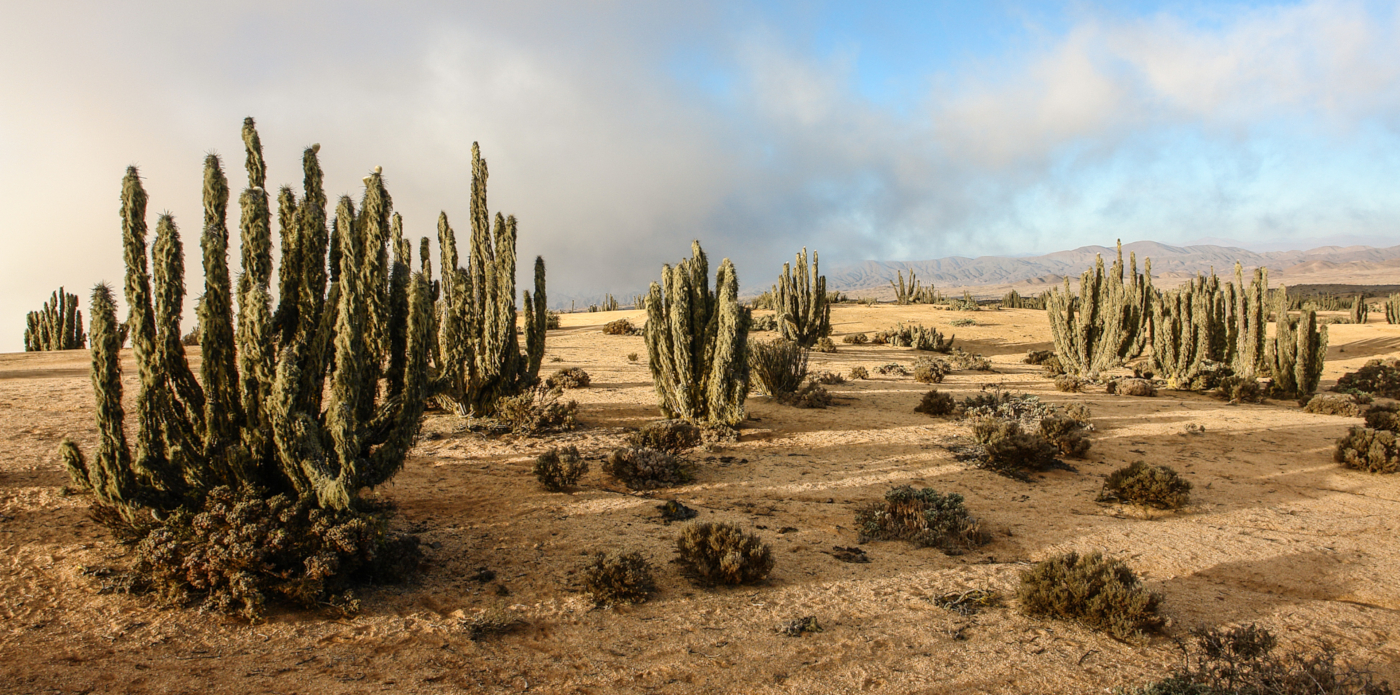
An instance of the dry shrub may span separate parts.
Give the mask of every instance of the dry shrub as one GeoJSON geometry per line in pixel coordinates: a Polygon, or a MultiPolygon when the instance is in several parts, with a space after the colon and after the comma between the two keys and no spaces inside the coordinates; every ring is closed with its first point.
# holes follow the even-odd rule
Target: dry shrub
{"type": "Polygon", "coordinates": [[[1334,648],[1324,643],[1317,648],[1276,653],[1277,640],[1269,631],[1252,625],[1225,629],[1192,629],[1193,644],[1189,648],[1182,643],[1183,663],[1167,678],[1141,687],[1117,691],[1122,695],[1390,695],[1394,692],[1385,681],[1377,683],[1371,673],[1349,665],[1338,665],[1334,648]]]}
{"type": "Polygon", "coordinates": [[[707,422],[700,425],[700,438],[702,443],[709,444],[732,443],[739,441],[740,435],[736,427],[721,423],[707,422]]]}
{"type": "Polygon", "coordinates": [[[808,370],[808,351],[795,342],[779,338],[771,341],[753,341],[748,344],[748,355],[751,383],[763,394],[775,397],[795,392],[800,388],[808,370]]]}
{"type": "Polygon", "coordinates": [[[984,545],[990,541],[990,536],[970,514],[964,505],[964,497],[955,493],[943,495],[930,488],[919,490],[905,484],[887,492],[883,503],[875,503],[856,511],[856,523],[862,543],[871,540],[907,540],[921,547],[935,547],[950,555],[955,555],[984,545]]]}
{"type": "Polygon", "coordinates": [[[1061,455],[1074,458],[1084,458],[1092,444],[1087,437],[1084,423],[1068,415],[1053,414],[1041,419],[1039,425],[1040,434],[1052,443],[1059,451],[1061,455]]]}
{"type": "Polygon", "coordinates": [[[1156,395],[1156,389],[1151,380],[1140,378],[1125,378],[1109,382],[1109,393],[1125,396],[1151,397],[1156,395]]]}
{"type": "Polygon", "coordinates": [[[824,631],[815,616],[806,616],[789,621],[777,629],[777,633],[790,637],[799,637],[805,633],[816,633],[824,631]]]}
{"type": "Polygon", "coordinates": [[[627,357],[628,361],[634,363],[639,360],[639,354],[635,352],[631,352],[633,353],[628,353],[627,357]]]}
{"type": "Polygon", "coordinates": [[[901,364],[892,362],[874,368],[876,373],[882,375],[907,376],[910,372],[901,364]]]}
{"type": "Polygon", "coordinates": [[[685,505],[677,500],[670,500],[657,507],[661,514],[662,521],[667,524],[678,521],[684,521],[698,516],[699,512],[685,505]]]}
{"type": "Polygon", "coordinates": [[[822,385],[837,385],[845,383],[846,379],[838,373],[827,371],[821,371],[809,375],[809,380],[822,385]]]}
{"type": "Polygon", "coordinates": [[[1370,397],[1363,394],[1323,394],[1315,394],[1307,403],[1304,409],[1307,413],[1348,417],[1362,417],[1364,406],[1370,403],[1370,397]]]}
{"type": "Polygon", "coordinates": [[[1394,432],[1400,431],[1400,404],[1392,403],[1385,404],[1373,404],[1364,414],[1366,426],[1369,428],[1394,432]]]}
{"type": "Polygon", "coordinates": [[[857,345],[865,345],[869,343],[869,337],[863,332],[861,333],[849,334],[842,337],[842,342],[846,344],[857,345]]]}
{"type": "Polygon", "coordinates": [[[603,468],[605,472],[623,482],[629,489],[642,490],[668,487],[687,482],[692,478],[683,459],[664,451],[646,448],[621,448],[612,452],[604,462],[603,468]]]}
{"type": "Polygon", "coordinates": [[[630,447],[654,449],[674,453],[679,453],[699,445],[702,440],[702,429],[690,422],[682,419],[670,419],[650,422],[628,436],[630,447]]]}
{"type": "Polygon", "coordinates": [[[813,345],[812,350],[816,352],[825,353],[834,353],[837,351],[835,343],[828,337],[822,337],[813,345]]]}
{"type": "Polygon", "coordinates": [[[1036,430],[1041,419],[1059,411],[1059,407],[1041,401],[1037,396],[1030,394],[1015,394],[995,388],[964,399],[959,408],[964,416],[970,418],[991,418],[1017,421],[1025,429],[1036,430]]]}
{"type": "Polygon", "coordinates": [[[619,335],[628,336],[641,334],[641,330],[637,328],[626,318],[622,318],[603,324],[602,333],[609,335],[619,335]]]}
{"type": "Polygon", "coordinates": [[[1360,392],[1387,398],[1400,399],[1400,359],[1394,358],[1370,360],[1361,368],[1355,372],[1346,374],[1340,378],[1334,390],[1342,392],[1360,392]]]}
{"type": "Polygon", "coordinates": [[[1159,509],[1179,509],[1189,503],[1191,485],[1170,467],[1147,464],[1143,461],[1138,461],[1115,471],[1107,477],[1097,500],[1101,502],[1113,501],[1152,507],[1159,509]]]}
{"type": "Polygon", "coordinates": [[[178,509],[159,522],[153,516],[133,522],[125,520],[110,507],[94,505],[94,518],[113,527],[117,537],[132,547],[136,560],[125,583],[129,590],[155,592],[159,598],[177,605],[199,605],[202,609],[238,615],[251,621],[263,618],[268,602],[285,601],[304,608],[330,607],[346,614],[359,610],[352,588],[359,583],[402,583],[422,564],[417,537],[390,534],[382,515],[353,511],[325,510],[281,494],[265,499],[255,490],[214,487],[196,510],[178,509]]]}
{"type": "Polygon", "coordinates": [[[936,417],[947,416],[955,413],[957,409],[955,400],[951,395],[944,393],[935,388],[924,394],[919,405],[913,411],[936,417]]]}
{"type": "Polygon", "coordinates": [[[945,360],[929,357],[921,357],[914,363],[914,377],[917,382],[927,384],[941,383],[951,370],[950,365],[945,360]]]}
{"type": "Polygon", "coordinates": [[[1255,378],[1238,376],[1229,376],[1221,379],[1215,393],[1216,397],[1227,401],[1232,404],[1245,403],[1261,403],[1264,399],[1264,390],[1255,378]]]}
{"type": "Polygon", "coordinates": [[[854,366],[850,371],[850,378],[853,380],[859,379],[864,380],[869,378],[869,371],[863,366],[854,366]]]}
{"type": "Polygon", "coordinates": [[[575,486],[582,475],[588,471],[588,464],[581,457],[575,446],[555,447],[538,456],[533,467],[533,473],[546,491],[555,492],[562,492],[575,486]]]}
{"type": "Polygon", "coordinates": [[[1029,616],[1075,621],[1124,640],[1160,629],[1166,621],[1157,613],[1162,597],[1143,588],[1134,572],[1121,560],[1105,556],[1096,551],[1082,556],[1072,551],[1037,563],[1021,574],[1017,595],[1020,611],[1029,616]]]}
{"type": "Polygon", "coordinates": [[[1049,360],[1055,357],[1054,350],[1037,350],[1029,352],[1023,362],[1032,365],[1043,365],[1049,360]]]}
{"type": "Polygon", "coordinates": [[[888,341],[883,334],[878,333],[870,338],[869,345],[882,346],[887,345],[888,341]]]}
{"type": "Polygon", "coordinates": [[[1082,425],[1087,426],[1090,424],[1092,415],[1091,409],[1087,404],[1079,402],[1072,402],[1064,406],[1064,414],[1074,419],[1082,425]]]}
{"type": "Polygon", "coordinates": [[[722,584],[726,585],[745,584],[760,581],[768,576],[774,565],[771,548],[755,535],[746,533],[736,525],[728,523],[698,522],[687,526],[676,539],[677,561],[690,576],[708,585],[722,584]]]}
{"type": "Polygon", "coordinates": [[[950,321],[950,325],[954,327],[969,327],[979,325],[975,319],[963,317],[965,318],[957,318],[950,321]]]}
{"type": "Polygon", "coordinates": [[[581,388],[589,386],[591,380],[586,371],[578,367],[571,367],[557,370],[545,382],[546,386],[552,388],[557,387],[563,389],[581,388]]]}
{"type": "Polygon", "coordinates": [[[1046,376],[1056,376],[1067,373],[1060,359],[1053,355],[1041,364],[1043,372],[1046,376]]]}
{"type": "Polygon", "coordinates": [[[991,470],[1015,477],[1024,477],[1026,472],[1045,469],[1056,463],[1057,448],[1044,436],[1023,431],[1018,421],[995,418],[976,418],[973,425],[974,438],[985,450],[983,466],[991,470]]]}
{"type": "Polygon", "coordinates": [[[969,353],[959,348],[952,348],[950,354],[950,358],[953,365],[958,369],[985,372],[989,372],[993,371],[990,360],[979,354],[969,353]]]}
{"type": "Polygon", "coordinates": [[[1089,382],[1086,380],[1073,375],[1065,374],[1054,378],[1054,384],[1057,389],[1062,392],[1073,393],[1082,393],[1089,382]]]}
{"type": "Polygon", "coordinates": [[[776,316],[772,314],[752,316],[749,328],[752,331],[777,331],[779,327],[776,316]]]}
{"type": "Polygon", "coordinates": [[[572,400],[561,403],[562,389],[557,387],[537,386],[514,396],[503,397],[497,401],[496,419],[516,434],[531,435],[553,432],[571,431],[579,426],[576,416],[578,408],[577,402],[572,400]]]}
{"type": "Polygon", "coordinates": [[[1397,444],[1397,436],[1395,432],[1361,427],[1352,427],[1337,443],[1334,453],[1334,461],[1346,467],[1373,473],[1394,473],[1400,470],[1400,448],[1397,444]]]}
{"type": "Polygon", "coordinates": [[[598,606],[639,603],[646,602],[656,590],[653,566],[640,552],[614,553],[615,554],[597,553],[590,564],[583,569],[583,582],[585,590],[598,606]]]}
{"type": "Polygon", "coordinates": [[[825,388],[813,381],[807,380],[794,392],[779,395],[776,399],[779,403],[799,408],[825,408],[832,404],[832,396],[825,388]]]}

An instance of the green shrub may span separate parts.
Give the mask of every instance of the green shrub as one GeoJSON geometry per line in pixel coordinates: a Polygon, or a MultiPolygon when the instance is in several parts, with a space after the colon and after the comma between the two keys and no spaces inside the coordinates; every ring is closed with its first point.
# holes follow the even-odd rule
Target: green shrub
{"type": "Polygon", "coordinates": [[[1054,384],[1057,389],[1062,392],[1073,393],[1078,393],[1082,392],[1089,381],[1074,375],[1067,374],[1063,374],[1054,378],[1054,384]]]}
{"type": "Polygon", "coordinates": [[[1115,501],[1163,509],[1178,509],[1188,504],[1191,485],[1172,469],[1166,466],[1149,465],[1142,461],[1137,461],[1108,475],[1098,499],[1100,501],[1115,501]]]}
{"type": "Polygon", "coordinates": [[[794,342],[780,339],[769,341],[754,341],[749,344],[748,352],[751,383],[763,394],[775,397],[795,392],[800,388],[808,370],[808,351],[794,342]]]}
{"type": "Polygon", "coordinates": [[[1070,552],[1037,563],[1021,574],[1017,595],[1020,611],[1029,616],[1074,621],[1107,633],[1119,639],[1129,639],[1160,629],[1166,621],[1157,614],[1161,597],[1144,589],[1133,571],[1121,560],[1104,556],[1097,551],[1083,556],[1070,552]]]}
{"type": "Polygon", "coordinates": [[[1092,444],[1086,435],[1086,429],[1083,423],[1068,415],[1053,414],[1041,419],[1039,425],[1040,434],[1053,444],[1059,451],[1061,455],[1074,458],[1084,458],[1092,444]]]}
{"type": "Polygon", "coordinates": [[[1337,442],[1333,460],[1346,467],[1374,473],[1394,473],[1400,470],[1400,448],[1397,444],[1397,436],[1395,432],[1361,427],[1353,427],[1337,442]]]}
{"type": "Polygon", "coordinates": [[[966,327],[979,325],[975,319],[963,317],[965,318],[957,318],[950,321],[950,325],[956,327],[966,327]]]}
{"type": "Polygon", "coordinates": [[[869,338],[863,331],[862,333],[848,334],[842,337],[842,342],[846,344],[857,345],[864,345],[869,343],[869,338]]]}
{"type": "Polygon", "coordinates": [[[1385,404],[1375,404],[1368,408],[1364,415],[1367,428],[1396,432],[1400,432],[1400,404],[1392,403],[1385,404]]]}
{"type": "Polygon", "coordinates": [[[1363,406],[1368,405],[1371,401],[1370,397],[1364,394],[1333,394],[1315,394],[1307,403],[1304,409],[1307,413],[1351,417],[1361,417],[1364,410],[1363,406]]]}
{"type": "Polygon", "coordinates": [[[1261,403],[1264,399],[1264,391],[1260,386],[1256,378],[1248,376],[1228,376],[1220,380],[1215,392],[1215,396],[1233,404],[1242,403],[1261,403]]]}
{"type": "Polygon", "coordinates": [[[586,371],[578,367],[571,367],[557,370],[545,381],[545,385],[550,388],[559,388],[563,389],[580,388],[589,386],[591,380],[586,371]]]}
{"type": "Polygon", "coordinates": [[[574,401],[560,403],[561,389],[538,385],[517,395],[503,397],[497,402],[495,418],[512,432],[522,435],[532,435],[554,432],[571,431],[579,426],[577,419],[578,404],[574,401]]]}
{"type": "Polygon", "coordinates": [[[975,440],[984,447],[983,467],[1015,477],[1024,477],[1028,471],[1042,470],[1056,463],[1057,448],[1044,436],[1023,431],[1018,421],[984,417],[974,419],[973,430],[975,440]]]}
{"type": "Polygon", "coordinates": [[[637,328],[626,318],[622,318],[603,324],[602,332],[607,335],[621,335],[626,336],[641,335],[641,330],[637,328]]]}
{"type": "Polygon", "coordinates": [[[773,569],[774,563],[770,547],[755,535],[746,533],[736,525],[728,523],[696,522],[687,526],[676,539],[677,561],[690,576],[708,585],[730,585],[754,583],[765,579],[773,569]]]}
{"type": "Polygon", "coordinates": [[[611,554],[597,553],[591,562],[583,571],[584,590],[589,593],[598,606],[638,603],[646,602],[656,590],[653,568],[647,558],[637,551],[611,554]]]}
{"type": "Polygon", "coordinates": [[[863,380],[869,378],[869,371],[863,366],[854,366],[850,371],[850,378],[854,380],[858,379],[863,380]]]}
{"type": "Polygon", "coordinates": [[[951,370],[950,365],[944,360],[928,357],[921,357],[914,363],[914,377],[917,382],[927,384],[941,383],[951,370]]]}
{"type": "Polygon", "coordinates": [[[555,447],[538,456],[533,467],[534,474],[545,490],[552,492],[562,492],[575,486],[582,475],[588,471],[588,464],[581,457],[575,446],[555,447]]]}
{"type": "Polygon", "coordinates": [[[913,411],[936,417],[951,415],[956,411],[956,403],[953,397],[946,393],[941,393],[935,388],[924,394],[919,405],[913,411]]]}
{"type": "Polygon", "coordinates": [[[935,547],[952,556],[983,545],[990,541],[990,536],[970,514],[964,505],[964,497],[955,493],[943,495],[930,488],[919,490],[905,484],[887,492],[883,503],[875,503],[858,510],[856,514],[856,525],[860,533],[860,542],[871,540],[907,540],[921,547],[935,547]]]}
{"type": "Polygon", "coordinates": [[[642,490],[669,487],[687,482],[692,478],[684,461],[676,456],[665,451],[645,448],[621,448],[612,452],[603,464],[603,471],[623,482],[629,489],[642,490]]]}
{"type": "Polygon", "coordinates": [[[701,428],[685,420],[671,419],[650,422],[628,436],[628,441],[631,447],[653,449],[674,453],[679,453],[699,445],[702,440],[701,428]]]}
{"type": "Polygon", "coordinates": [[[1400,358],[1372,359],[1357,371],[1346,374],[1337,381],[1336,391],[1356,391],[1387,398],[1400,399],[1400,358]]]}

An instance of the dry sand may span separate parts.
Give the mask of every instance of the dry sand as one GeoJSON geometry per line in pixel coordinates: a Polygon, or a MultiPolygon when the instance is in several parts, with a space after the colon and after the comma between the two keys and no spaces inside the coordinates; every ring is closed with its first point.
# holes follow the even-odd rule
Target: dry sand
{"type": "MultiPolygon", "coordinates": [[[[648,495],[631,493],[594,467],[575,494],[543,493],[529,472],[533,456],[553,445],[573,444],[594,458],[617,446],[628,430],[658,417],[641,337],[602,336],[602,323],[634,312],[566,315],[549,337],[547,370],[578,365],[592,375],[592,387],[572,391],[587,428],[565,435],[514,441],[468,433],[455,416],[431,413],[404,471],[383,490],[402,510],[395,524],[422,534],[431,563],[418,582],[366,592],[363,613],[351,619],[281,609],[259,624],[156,605],[146,598],[98,593],[99,582],[82,570],[122,562],[124,549],[86,516],[87,499],[62,494],[67,478],[55,449],[66,434],[91,451],[96,439],[86,352],[0,356],[0,691],[20,693],[360,693],[365,692],[734,693],[1089,693],[1158,677],[1180,658],[1172,640],[1190,627],[1260,623],[1293,648],[1331,642],[1345,658],[1400,683],[1400,478],[1344,470],[1331,461],[1332,442],[1359,419],[1305,414],[1292,402],[1231,406],[1197,394],[1165,392],[1154,399],[1058,393],[1037,368],[1020,363],[1027,350],[1049,348],[1048,325],[1039,311],[946,312],[926,307],[839,307],[832,313],[838,335],[913,320],[957,334],[958,346],[991,356],[998,374],[954,372],[942,386],[961,398],[988,384],[1091,405],[1097,427],[1089,459],[1023,483],[959,463],[945,447],[969,440],[968,426],[911,412],[925,387],[908,378],[878,377],[832,387],[841,404],[825,410],[797,410],[754,395],[742,442],[691,455],[700,470],[694,484],[648,495]],[[1075,625],[1025,618],[1011,604],[966,617],[938,608],[930,599],[955,589],[990,588],[1010,596],[1026,563],[1069,549],[1103,551],[1128,559],[1152,590],[1163,593],[1169,635],[1126,644],[1075,625]],[[953,557],[899,542],[868,543],[869,564],[845,564],[826,552],[857,543],[853,512],[900,483],[959,492],[996,538],[976,553],[953,557]],[[660,524],[655,506],[673,497],[701,511],[701,519],[734,521],[772,543],[777,561],[772,579],[760,586],[708,590],[690,586],[670,562],[675,527],[660,524]],[[641,549],[659,565],[660,594],[635,608],[597,609],[578,591],[578,570],[593,550],[641,549]],[[1137,459],[1174,466],[1194,484],[1192,505],[1181,513],[1150,513],[1094,502],[1106,473],[1137,459]],[[474,643],[460,624],[487,609],[508,609],[529,623],[517,632],[474,643]],[[782,623],[814,615],[825,631],[790,639],[774,632],[782,623]],[[497,573],[486,585],[470,578],[482,566],[497,573]],[[971,316],[979,326],[949,329],[949,320],[971,316]],[[1205,434],[1186,434],[1187,424],[1205,425],[1205,434]]],[[[1400,329],[1374,321],[1366,326],[1332,325],[1325,386],[1371,357],[1400,354],[1400,329]]],[[[838,354],[813,356],[813,368],[840,371],[917,358],[910,349],[841,346],[838,354]]]]}

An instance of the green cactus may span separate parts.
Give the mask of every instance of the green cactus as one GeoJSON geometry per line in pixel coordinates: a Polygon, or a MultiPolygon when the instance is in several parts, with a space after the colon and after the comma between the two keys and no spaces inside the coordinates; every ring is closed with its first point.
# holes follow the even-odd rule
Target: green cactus
{"type": "Polygon", "coordinates": [[[1236,374],[1245,377],[1252,377],[1260,373],[1266,362],[1266,330],[1269,313],[1267,302],[1270,295],[1267,268],[1259,267],[1255,269],[1253,279],[1247,290],[1244,284],[1242,267],[1237,261],[1235,265],[1236,289],[1234,318],[1236,326],[1233,356],[1233,368],[1236,374]]]}
{"type": "Polygon", "coordinates": [[[1387,323],[1393,325],[1400,324],[1400,294],[1391,294],[1385,301],[1384,305],[1387,323]]]}
{"type": "Polygon", "coordinates": [[[1050,318],[1056,353],[1066,372],[1076,375],[1092,377],[1131,358],[1141,354],[1152,341],[1152,316],[1157,294],[1151,283],[1151,262],[1147,259],[1144,273],[1137,273],[1135,254],[1131,254],[1131,272],[1126,277],[1120,240],[1115,262],[1106,273],[1102,256],[1096,258],[1096,267],[1081,276],[1079,296],[1071,294],[1069,279],[1065,279],[1063,288],[1046,293],[1045,306],[1050,318]]]}
{"type": "Polygon", "coordinates": [[[326,508],[349,509],[361,488],[380,485],[400,469],[416,431],[428,390],[427,355],[431,308],[430,289],[421,273],[409,279],[405,305],[385,319],[384,333],[403,336],[385,360],[402,367],[402,383],[379,399],[377,347],[364,339],[370,323],[368,296],[390,285],[386,270],[371,262],[375,251],[368,224],[358,222],[347,198],[337,213],[334,279],[326,290],[327,233],[317,145],[307,149],[303,158],[305,190],[299,203],[288,190],[279,196],[279,219],[283,232],[278,321],[274,323],[268,286],[272,271],[264,165],[256,129],[249,118],[244,126],[249,188],[241,197],[244,264],[238,290],[240,320],[235,332],[228,260],[227,185],[217,156],[205,161],[203,256],[206,289],[199,306],[203,384],[194,379],[179,339],[179,310],[184,294],[182,250],[173,218],[161,216],[153,249],[154,298],[148,276],[145,248],[145,193],[133,167],[123,183],[122,217],[133,347],[141,375],[134,456],[125,437],[119,359],[120,335],[110,289],[100,285],[93,293],[93,381],[101,439],[93,462],[68,440],[60,448],[74,481],[128,518],[142,506],[161,511],[193,507],[215,486],[255,486],[270,493],[289,492],[326,508]],[[327,408],[321,408],[325,380],[331,380],[327,408]]]}
{"type": "Polygon", "coordinates": [[[795,342],[802,347],[809,348],[822,338],[831,334],[830,315],[825,276],[819,275],[819,256],[813,251],[810,272],[807,263],[807,249],[796,255],[796,271],[786,262],[773,291],[776,303],[775,307],[780,332],[783,338],[795,342]]]}
{"type": "Polygon", "coordinates": [[[77,295],[68,293],[61,287],[40,310],[27,314],[27,327],[25,333],[25,351],[37,351],[80,349],[86,347],[86,337],[77,295]]]}
{"type": "Polygon", "coordinates": [[[745,418],[744,403],[748,389],[747,341],[749,310],[739,305],[737,275],[731,262],[725,258],[716,274],[716,285],[713,292],[708,287],[708,261],[699,243],[692,243],[693,258],[682,260],[677,266],[664,265],[661,283],[652,282],[646,304],[648,316],[645,331],[650,366],[661,412],[666,418],[735,425],[745,418]]]}
{"type": "Polygon", "coordinates": [[[1199,388],[1197,380],[1209,362],[1222,363],[1225,359],[1228,319],[1226,313],[1226,292],[1220,288],[1218,278],[1213,274],[1207,277],[1198,275],[1192,282],[1174,291],[1164,292],[1154,299],[1152,320],[1153,330],[1153,362],[1156,373],[1167,380],[1169,388],[1180,389],[1199,388]]]}
{"type": "Polygon", "coordinates": [[[1352,324],[1365,324],[1368,319],[1369,310],[1364,293],[1356,297],[1350,309],[1350,320],[1352,324]]]}
{"type": "Polygon", "coordinates": [[[472,235],[467,269],[458,267],[455,235],[444,212],[439,218],[439,238],[443,279],[438,311],[439,323],[436,362],[439,368],[433,392],[455,403],[460,412],[477,417],[493,414],[500,399],[517,395],[538,382],[538,373],[543,360],[547,314],[544,261],[536,257],[534,269],[534,294],[524,292],[522,298],[526,351],[522,355],[516,331],[516,218],[496,214],[493,234],[486,198],[488,167],[474,142],[471,211],[472,235]]]}
{"type": "Polygon", "coordinates": [[[1328,330],[1326,325],[1319,325],[1315,310],[1304,309],[1297,319],[1290,317],[1287,309],[1289,305],[1286,287],[1281,286],[1276,293],[1276,322],[1274,336],[1267,341],[1266,361],[1273,378],[1273,390],[1278,396],[1305,398],[1315,393],[1321,378],[1328,342],[1328,330]]]}

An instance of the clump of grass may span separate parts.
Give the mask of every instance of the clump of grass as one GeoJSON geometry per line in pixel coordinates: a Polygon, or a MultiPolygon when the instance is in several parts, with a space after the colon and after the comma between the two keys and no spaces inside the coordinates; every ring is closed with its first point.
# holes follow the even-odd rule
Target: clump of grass
{"type": "Polygon", "coordinates": [[[800,388],[808,370],[808,351],[795,342],[781,339],[777,339],[770,341],[755,341],[750,343],[748,349],[750,374],[752,382],[762,394],[775,397],[795,392],[800,388]]]}
{"type": "Polygon", "coordinates": [[[665,451],[645,448],[621,448],[612,452],[603,464],[603,470],[624,483],[629,489],[644,490],[669,487],[687,482],[691,479],[688,468],[682,459],[665,451]]]}
{"type": "Polygon", "coordinates": [[[700,582],[710,585],[730,585],[754,583],[765,579],[773,569],[774,561],[770,547],[756,535],[746,533],[738,526],[730,523],[698,522],[688,525],[676,539],[677,561],[687,573],[700,582]]]}
{"type": "Polygon", "coordinates": [[[1054,384],[1057,389],[1062,392],[1073,393],[1082,393],[1089,382],[1075,375],[1063,374],[1054,378],[1054,384]]]}
{"type": "Polygon", "coordinates": [[[956,327],[966,327],[979,325],[975,319],[963,317],[965,318],[957,318],[950,321],[950,325],[956,327]]]}
{"type": "Polygon", "coordinates": [[[945,360],[929,357],[921,357],[914,363],[914,377],[917,382],[927,384],[941,383],[951,370],[950,365],[945,360]]]}
{"type": "Polygon", "coordinates": [[[1179,509],[1189,503],[1191,485],[1170,467],[1147,464],[1143,461],[1137,461],[1125,467],[1115,471],[1106,479],[1097,501],[1106,502],[1112,501],[1164,509],[1179,509]]]}
{"type": "Polygon", "coordinates": [[[545,382],[546,387],[566,389],[581,388],[589,386],[591,380],[586,371],[578,367],[571,367],[557,370],[545,382]]]}
{"type": "Polygon", "coordinates": [[[546,491],[555,492],[565,491],[575,486],[582,475],[588,471],[588,464],[581,457],[575,446],[552,448],[537,457],[533,469],[533,473],[546,491]]]}
{"type": "Polygon", "coordinates": [[[1085,424],[1069,415],[1054,414],[1041,419],[1039,425],[1039,433],[1053,444],[1063,456],[1074,458],[1084,458],[1092,444],[1086,434],[1085,424]]]}
{"type": "Polygon", "coordinates": [[[1058,451],[1054,444],[1040,434],[1023,431],[1018,421],[995,418],[977,418],[973,425],[974,438],[983,448],[985,452],[982,463],[985,468],[1018,478],[1024,478],[1028,472],[1046,469],[1055,464],[1058,451]]]}
{"type": "Polygon", "coordinates": [[[583,580],[584,588],[598,606],[640,603],[647,601],[656,590],[653,567],[646,557],[638,551],[611,554],[599,552],[583,570],[583,580]]]}
{"type": "Polygon", "coordinates": [[[1160,629],[1166,621],[1157,613],[1162,597],[1143,588],[1134,572],[1123,561],[1103,555],[1097,551],[1086,555],[1070,552],[1037,563],[1021,574],[1017,595],[1020,612],[1029,616],[1074,621],[1124,640],[1135,638],[1160,629]]]}
{"type": "Polygon", "coordinates": [[[1333,415],[1347,417],[1361,417],[1365,406],[1370,404],[1372,398],[1365,394],[1353,394],[1321,393],[1313,396],[1304,407],[1305,412],[1314,414],[1333,415]]]}
{"type": "Polygon", "coordinates": [[[1334,454],[1334,461],[1346,467],[1373,473],[1394,473],[1400,470],[1400,445],[1395,432],[1364,427],[1353,427],[1337,442],[1334,454]]]}
{"type": "Polygon", "coordinates": [[[920,403],[913,411],[936,417],[940,417],[954,414],[957,410],[956,401],[951,395],[941,392],[935,388],[925,393],[921,399],[920,403]]]}
{"type": "Polygon", "coordinates": [[[955,493],[943,495],[930,488],[919,490],[905,484],[887,492],[883,502],[871,504],[857,511],[855,521],[860,533],[860,542],[871,540],[905,540],[921,547],[936,547],[951,556],[987,544],[991,537],[965,507],[963,497],[955,493]]]}
{"type": "Polygon", "coordinates": [[[702,430],[691,422],[681,419],[670,419],[650,422],[628,436],[628,443],[634,448],[645,448],[677,453],[693,448],[702,442],[702,430]]]}
{"type": "Polygon", "coordinates": [[[850,374],[850,378],[853,380],[864,380],[869,378],[869,371],[863,366],[858,366],[851,367],[850,374]]]}

